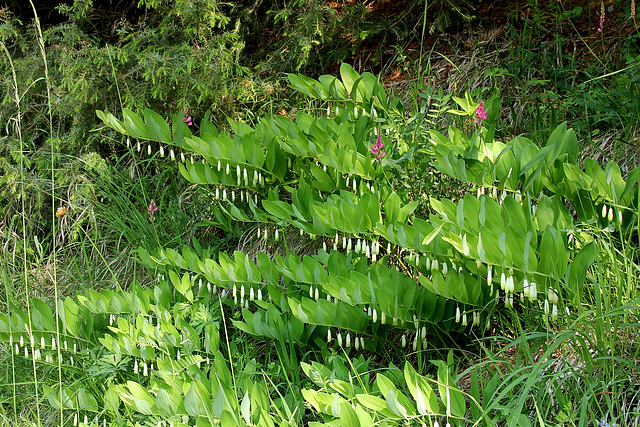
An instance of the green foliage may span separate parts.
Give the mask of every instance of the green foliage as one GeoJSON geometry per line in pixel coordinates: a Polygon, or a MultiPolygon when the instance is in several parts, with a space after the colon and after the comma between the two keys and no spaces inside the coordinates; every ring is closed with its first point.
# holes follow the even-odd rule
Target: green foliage
{"type": "MultiPolygon", "coordinates": [[[[485,105],[492,112],[484,125],[470,137],[451,127],[448,138],[432,129],[430,145],[420,139],[396,141],[391,154],[379,162],[370,154],[371,141],[379,131],[382,142],[390,142],[382,134],[393,125],[388,111],[398,108],[398,100],[389,100],[375,77],[367,72],[361,76],[345,64],[341,69],[342,81],[326,75],[317,81],[298,75],[289,75],[292,87],[321,100],[339,103],[331,117],[314,117],[300,113],[296,120],[277,116],[264,118],[255,129],[233,121],[234,135],[218,132],[210,122],[202,122],[200,137],[190,136],[180,120],[171,142],[168,123],[147,111],[144,121],[126,109],[123,123],[108,113],[98,112],[106,123],[129,136],[171,144],[198,155],[202,162],[187,160],[179,169],[190,182],[215,187],[217,218],[227,218],[220,226],[229,227],[228,219],[279,228],[293,228],[323,240],[324,250],[305,258],[289,252],[285,258],[225,261],[203,260],[190,266],[160,250],[149,264],[168,264],[202,274],[210,281],[239,287],[246,282],[245,265],[261,263],[259,271],[273,271],[268,279],[259,275],[248,283],[253,287],[265,282],[275,288],[283,277],[287,286],[287,301],[270,294],[280,310],[289,311],[302,322],[364,333],[374,311],[418,331],[423,325],[445,331],[467,327],[467,316],[473,316],[474,326],[485,325],[495,307],[501,288],[507,308],[514,305],[514,292],[529,300],[523,304],[555,315],[560,300],[556,292],[563,286],[580,288],[593,255],[589,237],[582,234],[578,224],[591,222],[629,235],[637,225],[636,171],[625,184],[615,163],[608,166],[606,172],[593,162],[586,161],[586,173],[577,166],[577,139],[564,123],[553,131],[544,149],[519,136],[506,144],[492,139],[499,98],[490,98],[485,105]],[[432,154],[421,161],[431,161],[438,170],[456,179],[479,186],[477,197],[467,193],[460,201],[430,199],[430,217],[414,212],[418,204],[407,192],[397,192],[388,176],[393,158],[420,149],[432,154]],[[313,290],[370,315],[347,315],[344,319],[333,310],[343,305],[327,305],[302,296],[313,290]],[[577,213],[575,220],[565,204],[569,203],[577,213]],[[389,260],[396,259],[405,266],[399,268],[389,260]],[[538,291],[548,298],[539,303],[538,291]],[[376,260],[386,245],[388,252],[376,260]],[[346,267],[349,275],[340,272],[346,267]]],[[[456,100],[462,108],[454,113],[473,116],[477,104],[469,97],[456,100]]]]}
{"type": "MultiPolygon", "coordinates": [[[[316,80],[300,75],[289,75],[291,87],[330,106],[326,117],[299,112],[296,117],[266,116],[254,126],[228,119],[232,132],[220,130],[206,113],[198,126],[189,126],[180,112],[168,121],[148,108],[141,116],[125,108],[122,121],[106,111],[97,111],[103,123],[124,135],[130,148],[157,145],[159,152],[177,161],[182,177],[208,191],[207,218],[200,223],[244,238],[244,249],[228,253],[193,242],[173,250],[165,210],[176,211],[168,199],[157,212],[132,205],[138,223],[152,227],[157,240],[138,250],[140,261],[160,276],[150,287],[133,286],[127,291],[90,291],[57,302],[55,314],[45,303],[33,299],[29,315],[14,304],[0,319],[0,339],[27,357],[60,362],[78,380],[55,389],[48,385],[42,389],[53,407],[97,423],[104,418],[118,424],[129,420],[152,426],[163,420],[201,425],[297,424],[362,425],[441,421],[490,425],[509,419],[527,426],[531,399],[547,385],[535,375],[521,376],[525,368],[544,373],[550,366],[546,356],[533,360],[536,332],[521,343],[527,363],[504,379],[492,369],[471,376],[471,387],[463,392],[454,373],[454,360],[433,360],[432,368],[423,364],[424,350],[485,334],[506,318],[518,325],[521,311],[535,331],[559,321],[560,313],[580,310],[586,299],[597,298],[591,267],[601,257],[602,246],[593,236],[593,230],[630,245],[638,229],[638,168],[624,180],[615,162],[603,168],[591,160],[579,166],[576,134],[563,123],[553,130],[543,148],[520,136],[504,143],[493,138],[501,99],[495,95],[484,102],[488,117],[474,124],[479,104],[469,95],[451,98],[459,108],[453,109],[443,94],[425,93],[425,104],[407,120],[401,101],[389,97],[375,76],[343,64],[340,79],[325,75],[316,80]],[[405,178],[432,169],[478,191],[449,198],[405,178]],[[402,372],[391,363],[373,379],[361,355],[390,353],[416,356],[417,371],[407,362],[402,372]],[[242,349],[253,345],[242,334],[272,346],[277,362],[242,358],[242,349]],[[433,129],[433,121],[448,109],[472,135],[450,126],[447,136],[433,129]],[[307,253],[300,253],[298,236],[307,236],[307,253]],[[302,414],[303,399],[315,410],[314,415],[302,414]],[[512,393],[518,383],[527,391],[519,399],[512,393]],[[301,370],[313,381],[301,390],[301,370]],[[264,382],[262,375],[283,381],[281,385],[264,382]],[[95,378],[97,386],[89,388],[84,378],[95,378]],[[71,357],[58,359],[57,350],[71,357]]],[[[109,197],[120,207],[140,197],[112,193],[109,197]]],[[[562,336],[544,354],[549,355],[569,338],[562,336]]],[[[550,400],[536,398],[535,403],[550,408],[550,400]]],[[[598,403],[596,386],[589,400],[598,403]]],[[[140,224],[129,231],[131,241],[140,224]]]]}

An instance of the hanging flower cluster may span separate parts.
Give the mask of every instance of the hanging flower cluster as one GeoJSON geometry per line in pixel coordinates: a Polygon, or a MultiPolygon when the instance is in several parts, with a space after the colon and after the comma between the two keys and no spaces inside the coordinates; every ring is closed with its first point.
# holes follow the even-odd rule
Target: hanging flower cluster
{"type": "Polygon", "coordinates": [[[382,136],[380,133],[376,139],[376,143],[373,146],[371,151],[374,156],[376,161],[380,161],[385,157],[386,153],[382,150],[384,146],[382,142],[382,136]]]}

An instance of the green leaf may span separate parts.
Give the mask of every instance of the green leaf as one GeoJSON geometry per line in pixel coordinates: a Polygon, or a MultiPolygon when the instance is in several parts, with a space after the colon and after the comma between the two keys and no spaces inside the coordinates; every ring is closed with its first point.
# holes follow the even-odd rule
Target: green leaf
{"type": "Polygon", "coordinates": [[[72,335],[77,337],[79,332],[78,319],[78,306],[71,298],[67,297],[64,302],[64,314],[65,326],[68,333],[72,335]]]}
{"type": "Polygon", "coordinates": [[[251,400],[250,400],[248,392],[245,392],[245,394],[242,400],[240,407],[240,411],[242,416],[244,420],[247,425],[251,424],[251,400]]]}
{"type": "Polygon", "coordinates": [[[209,394],[205,387],[201,382],[194,380],[191,384],[190,390],[186,393],[184,401],[185,409],[190,416],[206,416],[206,406],[209,401],[209,394]]]}
{"type": "Polygon", "coordinates": [[[568,287],[576,290],[576,301],[573,302],[577,307],[582,296],[582,287],[586,278],[588,269],[597,258],[598,254],[595,242],[591,242],[580,250],[567,270],[565,278],[565,282],[568,287]]]}
{"type": "Polygon", "coordinates": [[[352,100],[356,98],[352,92],[354,84],[361,76],[355,71],[351,65],[344,63],[342,63],[340,67],[340,74],[347,93],[351,96],[352,100]]]}
{"type": "Polygon", "coordinates": [[[98,410],[98,406],[96,398],[89,392],[88,392],[86,388],[82,387],[77,390],[77,395],[76,393],[78,404],[79,409],[94,412],[98,410]]]}
{"type": "Polygon", "coordinates": [[[441,360],[432,361],[438,368],[437,376],[438,380],[438,387],[440,396],[446,407],[447,413],[460,418],[464,417],[466,410],[466,404],[464,395],[457,387],[450,373],[447,365],[448,364],[441,360]]]}
{"type": "Polygon", "coordinates": [[[55,331],[55,323],[52,311],[49,306],[40,300],[34,297],[33,302],[32,318],[35,329],[42,331],[48,331],[52,332],[55,331]]]}
{"type": "Polygon", "coordinates": [[[154,414],[155,404],[155,398],[142,386],[139,383],[131,381],[127,381],[127,387],[129,388],[136,410],[146,415],[150,415],[154,414]]]}
{"type": "Polygon", "coordinates": [[[329,175],[323,169],[319,167],[314,163],[310,163],[309,166],[311,172],[315,180],[312,183],[313,186],[318,189],[325,192],[333,192],[336,188],[335,184],[329,175]]]}
{"type": "Polygon", "coordinates": [[[401,208],[399,213],[398,216],[398,222],[402,222],[402,223],[406,222],[408,218],[419,205],[419,201],[414,201],[405,205],[401,208]]]}
{"type": "Polygon", "coordinates": [[[225,395],[224,388],[221,383],[217,392],[213,402],[213,413],[217,418],[221,418],[223,412],[225,407],[225,395]]]}
{"type": "Polygon", "coordinates": [[[357,394],[356,398],[358,402],[367,408],[377,412],[381,412],[387,409],[387,405],[385,401],[379,397],[367,394],[357,394]]]}
{"type": "Polygon", "coordinates": [[[340,406],[340,425],[346,427],[361,427],[360,421],[356,412],[352,407],[349,402],[343,402],[340,406]]]}
{"type": "Polygon", "coordinates": [[[399,216],[400,212],[400,207],[401,201],[399,196],[393,191],[387,198],[384,203],[385,221],[386,224],[392,224],[398,221],[399,216]]]}
{"type": "Polygon", "coordinates": [[[156,406],[158,410],[159,415],[165,418],[169,418],[175,416],[175,408],[171,399],[167,391],[162,388],[158,390],[156,397],[156,406]]]}
{"type": "Polygon", "coordinates": [[[148,133],[147,135],[146,127],[141,117],[132,111],[126,108],[123,108],[123,126],[126,130],[128,134],[136,138],[148,140],[150,139],[148,133]]]}
{"type": "Polygon", "coordinates": [[[422,242],[423,245],[428,246],[438,235],[441,232],[444,227],[446,223],[445,224],[444,222],[439,225],[424,238],[422,242]]]}
{"type": "Polygon", "coordinates": [[[398,401],[396,396],[396,392],[393,390],[389,390],[386,400],[386,404],[388,409],[395,414],[403,418],[407,418],[407,411],[398,401]]]}
{"type": "Polygon", "coordinates": [[[436,394],[425,378],[417,374],[413,367],[406,361],[404,371],[404,377],[410,392],[416,402],[418,413],[422,415],[430,415],[437,414],[439,411],[436,394]]]}
{"type": "Polygon", "coordinates": [[[166,120],[162,118],[159,114],[149,109],[145,109],[144,113],[147,131],[152,140],[169,144],[173,142],[170,128],[166,120]]]}
{"type": "Polygon", "coordinates": [[[97,110],[96,113],[99,118],[108,126],[120,133],[126,135],[127,133],[122,124],[119,120],[115,118],[115,116],[107,111],[104,112],[100,110],[97,110]]]}

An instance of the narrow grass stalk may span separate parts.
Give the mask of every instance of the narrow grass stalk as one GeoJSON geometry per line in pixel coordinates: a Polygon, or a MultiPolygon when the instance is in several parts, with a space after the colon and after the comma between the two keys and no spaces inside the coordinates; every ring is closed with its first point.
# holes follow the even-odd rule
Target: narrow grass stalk
{"type": "MultiPolygon", "coordinates": [[[[13,95],[17,110],[16,129],[20,146],[20,155],[19,159],[20,177],[21,207],[22,211],[21,215],[23,248],[23,269],[26,305],[28,320],[28,329],[27,333],[30,337],[29,344],[31,348],[31,354],[34,355],[35,346],[32,332],[33,328],[32,326],[31,307],[29,295],[29,282],[27,262],[27,239],[26,218],[25,195],[24,182],[25,178],[24,173],[24,143],[21,130],[21,98],[19,94],[17,77],[11,56],[5,44],[1,43],[10,65],[13,81],[13,87],[14,91],[13,95]]],[[[38,424],[41,424],[37,375],[36,362],[35,357],[32,357],[32,363],[34,379],[34,388],[36,404],[36,411],[38,424]]]]}
{"type": "MultiPolygon", "coordinates": [[[[53,135],[53,119],[51,99],[51,84],[48,67],[48,63],[44,45],[44,40],[38,14],[32,0],[29,0],[34,13],[34,19],[36,31],[36,36],[40,53],[42,57],[44,69],[47,94],[47,107],[49,128],[47,133],[50,139],[53,135]]],[[[56,220],[52,217],[52,273],[51,279],[54,287],[55,315],[56,320],[60,318],[58,302],[59,298],[57,278],[57,265],[55,240],[56,232],[56,220]]],[[[59,322],[55,322],[58,381],[58,397],[62,400],[62,362],[60,344],[60,331],[59,322]]],[[[54,144],[50,142],[51,168],[51,198],[52,212],[56,212],[55,177],[55,159],[54,144]]],[[[60,419],[60,425],[63,425],[64,421],[63,405],[60,405],[59,415],[60,419]]]]}
{"type": "MultiPolygon", "coordinates": [[[[14,415],[14,423],[17,424],[18,411],[17,410],[17,398],[16,379],[15,358],[11,340],[10,338],[9,348],[9,352],[11,359],[12,380],[11,384],[12,388],[12,403],[14,415]]],[[[7,262],[6,257],[2,260],[3,264],[1,267],[0,273],[5,290],[7,311],[9,314],[10,301],[10,297],[11,292],[9,288],[9,282],[10,278],[7,272],[7,262]]],[[[9,332],[10,337],[13,337],[12,322],[8,322],[9,332]]],[[[4,254],[7,254],[7,249],[11,240],[8,238],[5,243],[4,254]]],[[[13,220],[10,229],[13,229],[13,220]]]]}

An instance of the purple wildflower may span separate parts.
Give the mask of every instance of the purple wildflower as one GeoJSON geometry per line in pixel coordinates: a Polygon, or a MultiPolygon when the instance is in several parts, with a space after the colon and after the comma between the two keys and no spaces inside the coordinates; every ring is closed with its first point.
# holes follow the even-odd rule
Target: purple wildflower
{"type": "Polygon", "coordinates": [[[382,136],[380,132],[377,138],[376,137],[376,142],[373,146],[371,151],[374,156],[375,156],[375,160],[380,161],[385,157],[386,153],[384,151],[380,151],[383,149],[384,145],[382,142],[382,136]]]}
{"type": "Polygon", "coordinates": [[[487,117],[488,110],[484,109],[484,103],[485,102],[481,101],[476,109],[476,116],[475,121],[476,123],[480,123],[488,118],[487,117]]]}
{"type": "Polygon", "coordinates": [[[158,208],[154,201],[152,199],[151,202],[148,207],[148,210],[150,218],[153,221],[155,219],[154,216],[155,212],[157,212],[158,208]]]}
{"type": "Polygon", "coordinates": [[[189,107],[185,107],[184,112],[185,117],[183,118],[183,122],[189,126],[192,126],[193,122],[192,123],[192,118],[191,116],[187,116],[189,107]]]}
{"type": "Polygon", "coordinates": [[[601,8],[600,13],[599,26],[597,30],[598,33],[602,33],[605,20],[605,9],[604,4],[605,3],[601,2],[601,8]]]}

